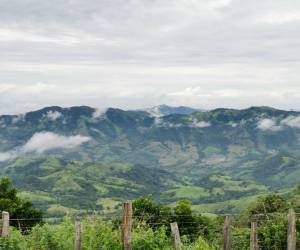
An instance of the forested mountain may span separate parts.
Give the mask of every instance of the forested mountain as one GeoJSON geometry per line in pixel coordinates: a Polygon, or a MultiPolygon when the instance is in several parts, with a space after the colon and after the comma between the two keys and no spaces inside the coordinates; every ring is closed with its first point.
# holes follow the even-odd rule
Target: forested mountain
{"type": "Polygon", "coordinates": [[[163,106],[163,110],[169,110],[167,114],[150,111],[128,111],[110,108],[104,111],[85,106],[68,108],[50,107],[20,115],[8,115],[0,116],[0,157],[1,175],[10,176],[21,190],[46,209],[55,210],[54,205],[70,209],[93,209],[107,205],[104,201],[109,201],[110,205],[119,200],[129,199],[150,193],[154,194],[158,200],[170,203],[181,198],[189,198],[198,209],[219,209],[217,204],[228,203],[222,206],[223,210],[235,209],[240,200],[262,193],[292,187],[300,181],[300,112],[279,110],[268,107],[252,107],[244,110],[222,109],[203,111],[185,108],[174,108],[163,106]]]}

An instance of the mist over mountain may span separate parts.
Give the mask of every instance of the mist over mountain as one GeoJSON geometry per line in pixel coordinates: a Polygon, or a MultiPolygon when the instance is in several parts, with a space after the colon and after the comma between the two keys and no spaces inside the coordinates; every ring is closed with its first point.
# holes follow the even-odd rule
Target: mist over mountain
{"type": "Polygon", "coordinates": [[[143,110],[145,111],[153,116],[157,117],[169,115],[174,114],[184,114],[189,115],[197,111],[202,111],[199,109],[197,109],[185,106],[174,107],[163,104],[164,105],[160,105],[145,109],[143,110]]]}
{"type": "MultiPolygon", "coordinates": [[[[142,194],[155,193],[156,198],[165,202],[171,202],[180,198],[189,198],[196,207],[205,204],[215,204],[267,192],[291,187],[300,181],[300,112],[280,110],[269,107],[253,107],[241,110],[231,109],[219,109],[206,111],[185,107],[171,107],[164,105],[144,110],[128,111],[111,108],[100,110],[86,106],[65,108],[54,106],[20,115],[10,115],[0,116],[0,174],[10,176],[26,195],[43,200],[42,205],[47,210],[58,204],[69,209],[76,199],[88,199],[88,208],[96,208],[97,200],[108,199],[115,201],[126,198],[133,198],[142,194]],[[54,199],[64,200],[63,204],[54,199]]],[[[234,208],[229,205],[222,208],[227,211],[234,208]]],[[[76,209],[82,208],[79,202],[76,209]]]]}

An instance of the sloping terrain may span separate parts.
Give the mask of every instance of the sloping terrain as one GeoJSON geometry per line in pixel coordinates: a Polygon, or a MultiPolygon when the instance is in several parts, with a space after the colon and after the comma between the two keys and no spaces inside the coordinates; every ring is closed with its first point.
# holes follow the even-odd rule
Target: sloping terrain
{"type": "Polygon", "coordinates": [[[181,199],[188,199],[195,204],[209,204],[235,198],[239,198],[269,191],[266,187],[250,181],[235,180],[228,176],[214,175],[207,178],[200,179],[187,177],[180,174],[172,173],[165,170],[146,168],[140,165],[132,165],[116,163],[95,163],[75,161],[68,161],[58,158],[48,157],[35,159],[25,158],[19,159],[12,163],[1,168],[1,175],[11,177],[18,188],[23,191],[21,194],[42,208],[50,214],[59,215],[66,212],[80,212],[98,210],[105,210],[104,212],[114,210],[115,206],[125,200],[147,195],[151,194],[155,199],[165,203],[171,203],[176,202],[181,199]]]}
{"type": "Polygon", "coordinates": [[[24,193],[47,210],[56,207],[75,209],[98,209],[109,204],[113,206],[119,201],[133,198],[151,193],[159,200],[170,203],[179,199],[188,198],[196,205],[237,200],[263,193],[291,187],[300,181],[300,112],[278,110],[267,107],[255,107],[243,110],[223,109],[208,111],[196,111],[184,108],[170,110],[164,107],[171,114],[158,116],[146,111],[126,111],[112,108],[102,111],[85,106],[71,108],[51,107],[21,115],[12,115],[0,116],[0,159],[1,175],[10,176],[24,193]]]}

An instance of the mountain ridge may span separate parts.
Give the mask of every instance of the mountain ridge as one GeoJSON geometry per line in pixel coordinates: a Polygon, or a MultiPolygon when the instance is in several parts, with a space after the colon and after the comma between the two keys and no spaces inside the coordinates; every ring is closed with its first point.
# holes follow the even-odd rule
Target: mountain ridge
{"type": "MultiPolygon", "coordinates": [[[[98,200],[111,198],[116,201],[121,198],[122,193],[119,189],[126,188],[126,184],[130,182],[135,192],[128,191],[128,198],[132,198],[154,192],[160,194],[155,197],[163,202],[172,202],[178,198],[190,198],[195,206],[213,202],[221,202],[246,195],[250,196],[271,190],[279,190],[296,185],[300,179],[300,112],[280,110],[269,107],[252,107],[245,109],[218,109],[207,111],[197,111],[190,114],[170,114],[162,116],[155,116],[143,110],[126,110],[111,108],[104,110],[83,106],[64,108],[54,106],[27,113],[21,116],[0,116],[0,175],[12,177],[24,192],[30,192],[31,196],[45,194],[50,196],[57,195],[61,199],[66,195],[72,195],[74,199],[82,199],[86,192],[91,192],[89,205],[98,200]],[[112,183],[103,184],[108,193],[103,193],[99,183],[104,181],[99,177],[98,183],[91,177],[100,169],[107,169],[114,164],[122,164],[117,165],[121,172],[116,177],[112,168],[103,178],[121,178],[120,182],[125,184],[117,187],[112,183]],[[81,190],[79,197],[72,193],[57,193],[55,186],[61,183],[65,183],[81,190]],[[157,190],[153,187],[160,184],[154,181],[159,177],[154,173],[161,173],[164,182],[168,183],[168,177],[172,184],[157,190]],[[92,170],[84,179],[76,174],[77,169],[87,167],[92,170]],[[215,181],[215,176],[219,176],[227,189],[222,190],[218,189],[219,181],[215,181]],[[42,188],[50,185],[47,181],[55,182],[60,181],[49,189],[42,188]],[[235,186],[234,191],[227,187],[230,183],[235,186]],[[50,170],[56,168],[54,177],[50,170]],[[207,184],[205,178],[212,179],[207,184]],[[144,182],[149,184],[142,188],[144,182]],[[90,167],[94,164],[101,167],[90,167]],[[51,161],[46,159],[62,159],[51,161]],[[133,167],[120,167],[124,165],[133,167]]],[[[71,206],[71,202],[65,205],[71,206]]]]}

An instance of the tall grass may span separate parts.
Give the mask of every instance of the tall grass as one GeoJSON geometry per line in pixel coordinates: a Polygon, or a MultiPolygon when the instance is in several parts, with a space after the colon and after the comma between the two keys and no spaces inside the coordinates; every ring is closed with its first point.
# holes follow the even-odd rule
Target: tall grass
{"type": "MultiPolygon", "coordinates": [[[[34,226],[28,234],[21,234],[19,230],[12,228],[10,230],[9,238],[0,238],[0,249],[7,250],[72,250],[74,247],[75,228],[74,224],[70,218],[65,218],[62,223],[55,225],[46,224],[34,226]]],[[[83,228],[82,245],[84,250],[121,250],[121,246],[120,239],[121,237],[119,224],[111,222],[105,222],[98,219],[87,218],[82,221],[83,228]]],[[[156,231],[144,224],[136,226],[132,233],[132,245],[134,250],[170,250],[174,249],[172,243],[171,237],[169,236],[165,227],[160,227],[156,231]]],[[[213,250],[201,237],[193,243],[184,243],[183,250],[213,250]]]]}

